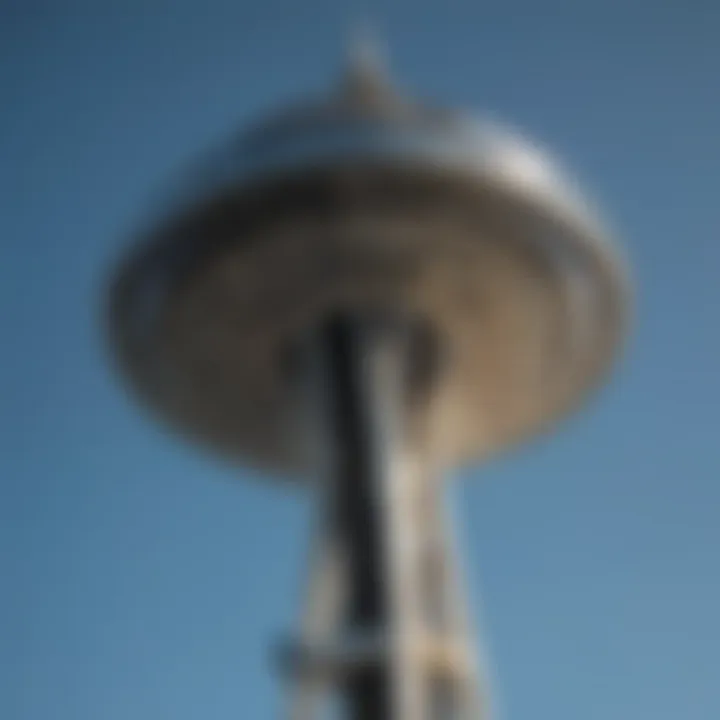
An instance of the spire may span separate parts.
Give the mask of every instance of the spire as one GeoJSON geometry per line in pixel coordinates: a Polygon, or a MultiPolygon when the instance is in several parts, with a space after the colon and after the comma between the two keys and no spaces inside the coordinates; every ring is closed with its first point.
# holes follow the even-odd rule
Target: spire
{"type": "Polygon", "coordinates": [[[346,70],[342,85],[344,93],[361,100],[372,99],[387,95],[390,90],[390,84],[386,74],[384,58],[385,54],[382,50],[375,34],[371,32],[369,26],[365,23],[356,25],[353,29],[348,49],[346,70]]]}

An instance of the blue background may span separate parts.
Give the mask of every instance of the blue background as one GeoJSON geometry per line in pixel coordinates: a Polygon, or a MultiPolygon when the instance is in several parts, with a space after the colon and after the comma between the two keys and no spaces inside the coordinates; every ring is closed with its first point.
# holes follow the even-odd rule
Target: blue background
{"type": "MultiPolygon", "coordinates": [[[[215,140],[277,104],[334,81],[349,26],[365,10],[331,2],[4,1],[0,6],[0,424],[0,717],[14,720],[277,718],[282,706],[281,685],[270,669],[268,643],[293,622],[307,539],[309,503],[301,494],[236,473],[157,429],[125,396],[111,373],[98,320],[107,269],[125,245],[126,235],[176,169],[215,140]]],[[[718,322],[720,259],[718,228],[720,6],[709,1],[430,3],[417,1],[376,7],[370,13],[388,42],[396,75],[403,86],[446,102],[507,119],[549,145],[584,179],[625,239],[638,287],[636,329],[616,375],[590,406],[558,432],[488,466],[463,473],[458,495],[473,607],[490,653],[503,718],[713,720],[720,716],[720,560],[718,322]]]]}

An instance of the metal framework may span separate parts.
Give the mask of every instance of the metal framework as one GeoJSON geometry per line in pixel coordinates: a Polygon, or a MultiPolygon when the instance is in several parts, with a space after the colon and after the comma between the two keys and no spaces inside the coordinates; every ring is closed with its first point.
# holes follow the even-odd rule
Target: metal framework
{"type": "Polygon", "coordinates": [[[487,717],[485,696],[480,690],[469,625],[443,503],[442,487],[435,476],[430,444],[409,445],[403,442],[404,409],[411,392],[432,396],[433,376],[424,378],[431,387],[407,388],[418,354],[411,322],[377,317],[340,317],[324,328],[310,343],[312,390],[324,443],[319,522],[310,566],[308,590],[299,643],[289,652],[288,664],[295,684],[290,712],[291,720],[315,719],[332,689],[339,689],[349,718],[359,720],[386,718],[417,720],[487,717]]]}

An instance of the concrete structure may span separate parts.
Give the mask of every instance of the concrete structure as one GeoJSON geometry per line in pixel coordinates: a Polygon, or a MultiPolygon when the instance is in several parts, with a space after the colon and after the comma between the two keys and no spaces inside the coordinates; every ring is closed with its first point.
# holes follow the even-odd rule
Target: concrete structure
{"type": "Polygon", "coordinates": [[[340,87],[328,97],[286,111],[227,142],[192,171],[193,182],[170,213],[146,233],[118,273],[111,293],[110,336],[121,367],[137,394],[167,423],[220,453],[314,487],[320,514],[301,638],[285,652],[286,666],[298,683],[291,710],[297,719],[314,717],[326,690],[338,690],[349,717],[356,719],[486,717],[487,704],[472,653],[472,642],[442,503],[442,470],[482,459],[537,432],[575,407],[606,373],[622,336],[627,295],[624,273],[601,226],[572,183],[542,151],[502,129],[409,100],[392,89],[371,56],[357,55],[340,87]]]}

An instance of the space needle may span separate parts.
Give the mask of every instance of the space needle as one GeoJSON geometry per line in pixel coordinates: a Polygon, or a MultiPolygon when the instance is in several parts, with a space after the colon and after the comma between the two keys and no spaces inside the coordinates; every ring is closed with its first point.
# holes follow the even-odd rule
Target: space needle
{"type": "Polygon", "coordinates": [[[628,288],[624,267],[593,207],[579,194],[575,183],[539,148],[502,127],[417,101],[394,89],[375,53],[355,51],[340,83],[326,95],[283,110],[227,140],[189,169],[174,205],[145,230],[114,276],[109,301],[109,336],[115,358],[131,389],[164,423],[227,458],[265,470],[269,477],[305,484],[315,499],[318,516],[298,637],[284,647],[280,659],[292,683],[290,718],[304,720],[323,716],[329,696],[338,699],[342,715],[353,720],[419,720],[489,718],[487,692],[473,651],[474,643],[445,504],[443,475],[450,469],[483,460],[541,431],[578,406],[608,373],[624,333],[628,288]]]}

